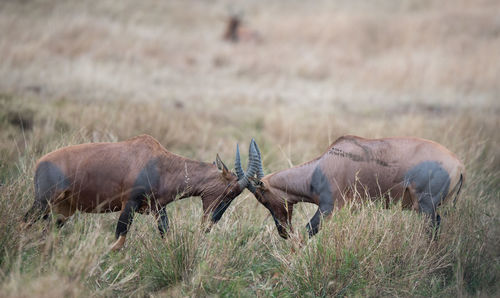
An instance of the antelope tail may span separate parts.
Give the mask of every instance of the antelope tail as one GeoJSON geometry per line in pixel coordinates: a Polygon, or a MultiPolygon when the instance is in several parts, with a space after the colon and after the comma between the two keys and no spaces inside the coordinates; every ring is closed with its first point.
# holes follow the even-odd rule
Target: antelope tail
{"type": "Polygon", "coordinates": [[[457,184],[454,188],[457,188],[458,185],[458,189],[456,193],[455,197],[453,201],[453,207],[455,207],[456,203],[457,200],[461,190],[463,182],[463,175],[461,172],[460,177],[460,178],[457,184]]]}

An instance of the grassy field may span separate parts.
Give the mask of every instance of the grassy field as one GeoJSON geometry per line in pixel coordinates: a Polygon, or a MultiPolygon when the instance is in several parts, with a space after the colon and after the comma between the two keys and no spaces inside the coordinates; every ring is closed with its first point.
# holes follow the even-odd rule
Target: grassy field
{"type": "MultiPolygon", "coordinates": [[[[0,297],[135,296],[490,296],[499,295],[500,267],[500,5],[497,1],[366,0],[352,1],[271,1],[91,1],[24,0],[0,2],[0,297]],[[439,241],[428,242],[425,218],[396,206],[384,210],[377,202],[340,210],[302,249],[294,240],[284,241],[278,236],[269,213],[247,190],[237,198],[210,234],[203,233],[200,224],[202,211],[200,198],[189,198],[167,206],[172,229],[167,238],[161,240],[152,216],[137,215],[124,250],[110,254],[118,214],[77,214],[61,229],[51,228],[54,223],[40,222],[25,232],[20,229],[21,218],[33,201],[33,173],[36,160],[46,153],[67,145],[100,141],[119,141],[143,133],[151,134],[170,151],[192,158],[210,162],[218,152],[227,164],[233,166],[236,142],[246,149],[254,136],[262,151],[266,174],[307,161],[320,154],[340,135],[353,134],[366,137],[417,136],[437,141],[456,153],[466,166],[466,183],[456,206],[442,206],[443,221],[439,241]],[[257,41],[227,43],[221,39],[230,10],[244,11],[244,24],[262,37],[257,41]]],[[[304,204],[295,210],[294,225],[301,234],[317,206],[304,204]]]]}

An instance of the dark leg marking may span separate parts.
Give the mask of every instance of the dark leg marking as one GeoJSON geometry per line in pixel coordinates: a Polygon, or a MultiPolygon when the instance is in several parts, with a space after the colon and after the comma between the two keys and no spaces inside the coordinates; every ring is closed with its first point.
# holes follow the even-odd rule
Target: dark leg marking
{"type": "Polygon", "coordinates": [[[157,191],[159,187],[160,182],[159,163],[160,161],[158,157],[149,161],[141,171],[137,177],[134,183],[132,192],[130,198],[132,199],[136,198],[141,195],[143,196],[151,194],[157,191]]]}
{"type": "Polygon", "coordinates": [[[130,199],[127,203],[119,218],[117,225],[115,236],[118,240],[119,236],[126,236],[128,229],[132,223],[134,214],[137,209],[139,208],[140,204],[140,200],[138,199],[130,199]]]}
{"type": "Polygon", "coordinates": [[[436,216],[436,209],[441,203],[448,193],[450,182],[450,178],[447,171],[441,166],[441,164],[435,161],[426,161],[418,164],[409,170],[405,176],[405,184],[413,186],[418,197],[419,211],[431,217],[432,225],[433,229],[439,226],[440,216],[436,216]]]}
{"type": "Polygon", "coordinates": [[[165,233],[167,232],[169,227],[167,214],[166,212],[166,208],[164,207],[160,209],[158,213],[158,227],[161,237],[163,238],[165,233]]]}
{"type": "Polygon", "coordinates": [[[35,199],[33,204],[29,211],[24,216],[24,221],[27,222],[31,220],[33,222],[38,220],[42,217],[46,218],[46,214],[48,210],[49,201],[53,200],[56,193],[61,191],[70,187],[70,181],[58,167],[51,162],[45,161],[39,164],[36,170],[34,179],[35,193],[35,199]]]}
{"type": "MultiPolygon", "coordinates": [[[[126,235],[131,224],[132,223],[134,214],[141,205],[147,195],[154,193],[158,190],[160,180],[159,165],[159,158],[156,158],[149,161],[141,171],[134,182],[130,197],[126,205],[119,218],[115,234],[116,238],[126,235]]],[[[153,205],[156,202],[152,202],[153,205]]]]}
{"type": "Polygon", "coordinates": [[[330,183],[327,178],[318,166],[314,171],[312,176],[311,185],[311,193],[319,195],[319,206],[317,211],[306,226],[308,230],[310,238],[318,232],[320,223],[322,217],[330,215],[333,211],[334,206],[334,202],[333,193],[331,188],[330,183]]]}

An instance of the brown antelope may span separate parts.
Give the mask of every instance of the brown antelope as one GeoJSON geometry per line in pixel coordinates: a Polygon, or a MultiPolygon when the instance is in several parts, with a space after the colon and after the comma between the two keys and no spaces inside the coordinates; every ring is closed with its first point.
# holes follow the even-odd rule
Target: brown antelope
{"type": "Polygon", "coordinates": [[[228,18],[226,28],[223,35],[223,39],[230,42],[236,43],[241,41],[244,42],[258,42],[262,41],[260,34],[256,31],[249,28],[243,25],[241,14],[233,14],[228,18]]]}
{"type": "Polygon", "coordinates": [[[254,194],[258,201],[268,209],[273,217],[280,236],[284,238],[288,237],[287,227],[293,232],[291,224],[293,206],[299,202],[309,202],[320,206],[307,225],[309,236],[315,235],[318,231],[322,217],[329,217],[335,208],[340,208],[348,201],[363,198],[385,198],[387,208],[391,199],[402,199],[403,208],[416,210],[430,216],[433,227],[438,228],[441,218],[435,209],[454,194],[456,200],[464,179],[464,167],[454,154],[441,145],[431,141],[417,138],[395,138],[369,139],[353,136],[343,136],[338,139],[321,155],[313,160],[294,167],[264,176],[259,148],[253,139],[250,145],[252,151],[257,151],[259,167],[256,173],[257,178],[252,178],[248,187],[254,194]]]}
{"type": "Polygon", "coordinates": [[[35,202],[24,218],[28,226],[42,217],[46,218],[50,210],[58,217],[57,222],[59,226],[77,210],[85,212],[99,213],[121,211],[115,234],[117,240],[111,248],[117,250],[124,246],[127,232],[132,222],[134,212],[144,213],[151,212],[157,217],[158,228],[162,236],[168,228],[168,220],[165,206],[172,201],[192,196],[200,196],[203,204],[203,223],[212,214],[210,223],[217,223],[233,199],[241,193],[249,183],[248,177],[253,175],[257,168],[255,155],[249,156],[249,166],[246,173],[241,170],[241,166],[238,145],[236,154],[237,176],[230,172],[217,154],[215,164],[196,161],[168,152],[154,137],[142,135],[122,142],[112,143],[94,143],[71,146],[59,149],[44,156],[37,162],[34,181],[35,191],[35,202]]]}

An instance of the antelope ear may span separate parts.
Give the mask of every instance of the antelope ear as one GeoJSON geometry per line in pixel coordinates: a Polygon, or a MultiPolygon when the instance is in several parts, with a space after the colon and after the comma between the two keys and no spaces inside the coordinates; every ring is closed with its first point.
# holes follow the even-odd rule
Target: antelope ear
{"type": "Polygon", "coordinates": [[[222,161],[219,155],[217,153],[216,157],[216,161],[215,161],[217,168],[223,172],[225,174],[229,173],[229,171],[227,167],[222,161]]]}

